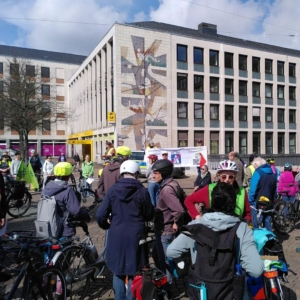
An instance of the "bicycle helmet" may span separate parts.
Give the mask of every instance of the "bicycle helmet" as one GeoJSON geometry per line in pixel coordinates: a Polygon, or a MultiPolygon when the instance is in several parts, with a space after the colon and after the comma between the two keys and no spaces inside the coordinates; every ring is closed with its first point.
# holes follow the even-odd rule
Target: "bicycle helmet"
{"type": "Polygon", "coordinates": [[[116,148],[116,154],[120,156],[130,156],[132,153],[130,148],[126,146],[120,146],[116,148]]]}
{"type": "Polygon", "coordinates": [[[272,164],[276,163],[275,162],[275,159],[273,158],[268,158],[266,159],[267,163],[272,164]]]}
{"type": "Polygon", "coordinates": [[[54,170],[54,175],[58,177],[69,176],[72,172],[73,171],[72,166],[70,163],[66,162],[59,162],[59,163],[55,165],[54,170]]]}
{"type": "Polygon", "coordinates": [[[158,160],[158,156],[153,154],[151,156],[150,154],[147,158],[154,160],[152,161],[157,161],[158,160]]]}
{"type": "Polygon", "coordinates": [[[289,163],[285,163],[284,168],[285,171],[291,171],[292,169],[292,165],[289,163]]]}
{"type": "Polygon", "coordinates": [[[124,162],[123,162],[120,167],[120,174],[123,174],[128,173],[133,175],[138,172],[138,173],[142,172],[140,170],[139,164],[136,162],[132,160],[128,160],[124,162]]]}
{"type": "Polygon", "coordinates": [[[157,171],[161,173],[163,179],[164,179],[172,175],[174,166],[172,162],[166,159],[159,159],[161,160],[158,160],[153,164],[152,169],[153,171],[157,171]]]}
{"type": "Polygon", "coordinates": [[[229,171],[238,172],[238,170],[235,162],[234,162],[230,160],[225,160],[220,162],[217,168],[217,173],[221,172],[222,171],[229,171]]]}

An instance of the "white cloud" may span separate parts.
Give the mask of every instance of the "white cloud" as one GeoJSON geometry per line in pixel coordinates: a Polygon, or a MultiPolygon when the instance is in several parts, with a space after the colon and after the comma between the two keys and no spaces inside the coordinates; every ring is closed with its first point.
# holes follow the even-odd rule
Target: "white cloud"
{"type": "Polygon", "coordinates": [[[142,11],[140,12],[139,12],[134,15],[133,22],[138,22],[145,21],[146,19],[146,14],[142,11]]]}

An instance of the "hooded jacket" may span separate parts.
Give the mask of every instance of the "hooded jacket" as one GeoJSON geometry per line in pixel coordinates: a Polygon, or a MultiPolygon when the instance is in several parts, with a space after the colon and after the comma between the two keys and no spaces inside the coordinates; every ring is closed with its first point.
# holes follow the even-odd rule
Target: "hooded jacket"
{"type": "MultiPolygon", "coordinates": [[[[42,194],[49,196],[55,196],[56,201],[59,207],[58,212],[61,217],[63,217],[64,212],[69,211],[69,216],[77,220],[90,220],[90,216],[87,210],[80,207],[80,203],[73,190],[67,183],[66,181],[59,180],[55,180],[49,182],[45,187],[42,194]]],[[[68,224],[64,224],[64,229],[62,235],[66,237],[73,236],[75,232],[74,228],[70,224],[66,223],[68,224]]]]}
{"type": "Polygon", "coordinates": [[[102,173],[100,177],[99,178],[98,183],[97,194],[99,198],[103,199],[109,188],[113,185],[119,180],[120,176],[120,166],[123,162],[123,160],[119,158],[115,158],[111,163],[104,168],[102,173]]]}
{"type": "Polygon", "coordinates": [[[145,222],[152,220],[154,211],[151,203],[150,196],[147,190],[139,181],[134,178],[120,178],[107,192],[103,202],[96,214],[96,219],[100,227],[104,229],[109,229],[107,244],[107,264],[109,269],[116,275],[133,275],[137,272],[141,258],[141,252],[139,248],[139,240],[143,238],[145,234],[145,222]],[[109,217],[111,220],[110,224],[106,221],[109,217]]]}
{"type": "Polygon", "coordinates": [[[278,193],[282,192],[283,191],[289,191],[288,196],[295,196],[299,189],[298,188],[298,184],[294,177],[292,173],[292,171],[284,171],[281,175],[279,179],[278,186],[278,193]]]}
{"type": "Polygon", "coordinates": [[[275,196],[277,183],[277,178],[276,174],[274,174],[269,164],[263,164],[255,170],[252,177],[251,182],[249,193],[249,202],[251,206],[255,206],[257,201],[258,201],[261,196],[267,197],[270,201],[273,201],[275,196]]]}
{"type": "MultiPolygon", "coordinates": [[[[253,239],[252,231],[245,222],[241,222],[236,232],[237,240],[236,244],[237,248],[236,253],[242,267],[248,274],[256,278],[262,274],[264,266],[259,254],[255,243],[253,239]]],[[[200,218],[189,223],[189,225],[196,224],[202,224],[215,231],[220,231],[225,230],[228,228],[232,228],[240,219],[236,217],[227,215],[219,212],[212,213],[206,213],[200,218]]],[[[172,258],[179,258],[184,252],[191,251],[192,262],[195,262],[197,253],[196,243],[193,239],[181,233],[170,245],[167,249],[166,256],[172,258]]]]}

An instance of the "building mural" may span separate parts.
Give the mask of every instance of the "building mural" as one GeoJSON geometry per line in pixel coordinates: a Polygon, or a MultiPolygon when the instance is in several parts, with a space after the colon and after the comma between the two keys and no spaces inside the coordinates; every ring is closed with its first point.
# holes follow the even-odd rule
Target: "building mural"
{"type": "Polygon", "coordinates": [[[145,41],[143,37],[131,36],[132,43],[136,61],[136,63],[132,63],[128,58],[129,48],[121,46],[121,64],[122,84],[121,91],[122,95],[121,102],[124,107],[128,110],[129,117],[122,119],[122,127],[121,129],[122,135],[127,135],[133,131],[137,150],[144,148],[146,143],[157,135],[167,137],[167,129],[160,128],[167,126],[167,92],[165,83],[167,74],[166,67],[166,54],[155,56],[161,44],[162,40],[156,40],[151,44],[149,48],[145,50],[145,41]]]}

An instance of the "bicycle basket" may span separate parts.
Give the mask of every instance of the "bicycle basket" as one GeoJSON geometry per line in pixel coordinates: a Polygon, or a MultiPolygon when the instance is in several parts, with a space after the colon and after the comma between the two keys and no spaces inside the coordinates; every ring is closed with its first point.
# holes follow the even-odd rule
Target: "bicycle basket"
{"type": "Polygon", "coordinates": [[[19,199],[24,197],[24,195],[26,188],[26,182],[24,181],[14,181],[12,184],[11,192],[12,192],[14,198],[15,198],[19,199]]]}

